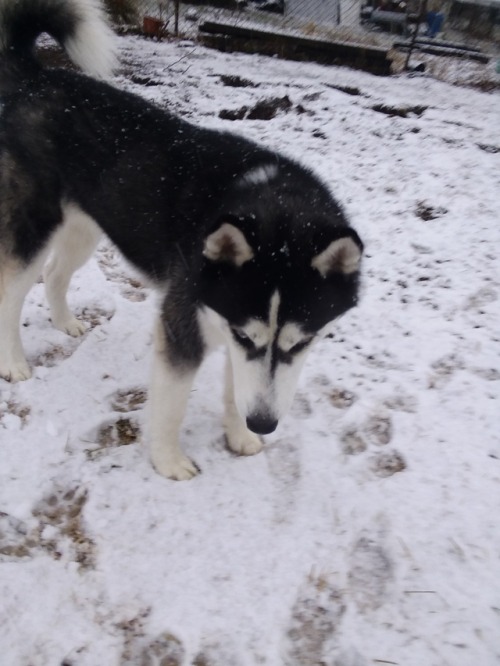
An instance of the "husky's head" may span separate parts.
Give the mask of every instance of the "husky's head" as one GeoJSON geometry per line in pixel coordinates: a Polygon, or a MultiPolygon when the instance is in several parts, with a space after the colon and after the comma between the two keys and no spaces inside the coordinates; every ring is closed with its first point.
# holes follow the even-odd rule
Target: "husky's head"
{"type": "Polygon", "coordinates": [[[322,335],[330,323],[356,304],[362,244],[355,231],[348,226],[340,209],[323,188],[312,198],[297,195],[285,187],[277,198],[276,188],[264,187],[254,174],[246,192],[239,192],[238,204],[233,204],[231,213],[222,214],[205,240],[201,299],[207,316],[222,333],[228,346],[233,372],[235,400],[238,411],[250,430],[259,434],[266,434],[274,431],[280,419],[290,407],[300,372],[312,343],[322,335]],[[251,195],[256,187],[259,197],[251,195]]]}

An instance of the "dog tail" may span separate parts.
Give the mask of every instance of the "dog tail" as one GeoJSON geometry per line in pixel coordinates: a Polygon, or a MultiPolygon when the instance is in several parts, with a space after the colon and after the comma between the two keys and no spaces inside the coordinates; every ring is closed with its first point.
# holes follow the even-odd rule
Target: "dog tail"
{"type": "Polygon", "coordinates": [[[43,33],[47,33],[60,43],[74,64],[87,73],[98,78],[104,78],[110,75],[117,63],[115,52],[115,36],[108,24],[100,0],[0,0],[0,58],[14,58],[20,63],[33,61],[36,40],[43,33]]]}

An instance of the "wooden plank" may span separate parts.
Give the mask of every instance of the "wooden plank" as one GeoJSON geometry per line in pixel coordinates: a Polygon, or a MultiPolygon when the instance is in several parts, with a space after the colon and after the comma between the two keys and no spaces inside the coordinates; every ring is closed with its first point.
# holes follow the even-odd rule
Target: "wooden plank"
{"type": "MultiPolygon", "coordinates": [[[[478,53],[482,53],[481,48],[465,44],[461,44],[457,42],[453,42],[433,39],[429,38],[421,37],[417,37],[414,41],[415,44],[425,46],[431,46],[435,48],[446,48],[459,50],[464,51],[469,51],[478,53]]],[[[410,42],[402,43],[403,44],[410,44],[410,42]]]]}
{"type": "Polygon", "coordinates": [[[267,55],[277,55],[286,59],[299,60],[311,60],[325,64],[345,64],[370,71],[375,74],[386,75],[390,74],[391,61],[387,49],[349,42],[339,42],[331,40],[323,40],[304,37],[283,32],[273,32],[245,26],[210,21],[206,21],[199,26],[200,38],[204,44],[222,50],[238,50],[251,53],[259,53],[267,55]]]}
{"type": "MultiPolygon", "coordinates": [[[[490,61],[490,57],[482,53],[480,53],[470,50],[447,47],[429,44],[422,44],[416,43],[413,48],[413,50],[432,55],[448,57],[455,57],[473,60],[481,63],[486,64],[490,61]]],[[[396,42],[393,47],[404,51],[409,50],[410,46],[408,43],[396,42]]]]}

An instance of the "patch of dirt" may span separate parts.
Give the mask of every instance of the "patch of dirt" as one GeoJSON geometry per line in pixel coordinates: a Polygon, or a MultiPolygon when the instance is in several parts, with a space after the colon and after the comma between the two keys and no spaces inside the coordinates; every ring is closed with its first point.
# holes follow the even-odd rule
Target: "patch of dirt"
{"type": "Polygon", "coordinates": [[[315,138],[319,138],[323,140],[327,140],[328,137],[320,130],[315,130],[312,132],[312,136],[315,138]]]}
{"type": "Polygon", "coordinates": [[[385,370],[401,369],[401,366],[395,355],[389,350],[385,349],[375,354],[369,354],[363,355],[364,361],[369,367],[385,370]]]}
{"type": "Polygon", "coordinates": [[[136,421],[126,417],[123,417],[114,422],[102,426],[92,440],[96,444],[96,448],[87,449],[86,453],[88,460],[95,460],[111,449],[130,445],[136,443],[139,439],[141,434],[141,430],[139,425],[136,421]]]}
{"type": "Polygon", "coordinates": [[[393,450],[377,454],[372,458],[370,467],[374,474],[379,477],[384,478],[391,476],[406,469],[406,463],[402,455],[397,450],[393,450]]]}
{"type": "MultiPolygon", "coordinates": [[[[314,116],[315,114],[316,113],[308,109],[301,104],[297,104],[295,108],[296,113],[300,115],[306,114],[306,115],[310,116],[314,116]]],[[[316,130],[312,132],[313,136],[315,135],[316,130]]],[[[326,140],[327,136],[323,134],[323,136],[326,140]]]]}
{"type": "Polygon", "coordinates": [[[278,113],[287,112],[292,108],[292,103],[287,95],[281,98],[272,98],[260,101],[249,111],[247,118],[251,120],[269,120],[275,117],[278,113]]]}
{"type": "Polygon", "coordinates": [[[359,88],[351,86],[336,85],[334,84],[326,83],[325,85],[328,87],[339,91],[352,96],[359,96],[363,95],[359,88]]]}
{"type": "Polygon", "coordinates": [[[259,84],[256,84],[248,79],[243,78],[237,75],[221,75],[220,80],[225,86],[234,87],[248,87],[255,88],[259,86],[259,84]]]}
{"type": "Polygon", "coordinates": [[[151,608],[146,608],[130,619],[119,621],[115,626],[123,635],[124,645],[120,661],[120,666],[183,666],[185,658],[185,650],[180,640],[170,632],[166,631],[153,638],[148,636],[144,625],[146,619],[151,615],[151,608]]]}
{"type": "Polygon", "coordinates": [[[287,632],[288,643],[287,666],[317,666],[328,663],[325,659],[325,655],[335,640],[336,635],[346,608],[341,591],[325,576],[317,576],[311,575],[299,593],[292,608],[290,626],[287,632]]]}
{"type": "Polygon", "coordinates": [[[145,286],[138,277],[128,274],[125,269],[121,259],[113,246],[98,248],[97,258],[98,264],[107,279],[120,285],[120,292],[123,297],[133,302],[139,302],[144,301],[147,297],[145,286]]]}
{"type": "Polygon", "coordinates": [[[249,108],[248,106],[244,106],[237,109],[222,109],[219,113],[219,118],[226,120],[234,121],[239,120],[243,120],[248,112],[249,108]]]}
{"type": "Polygon", "coordinates": [[[252,107],[245,106],[232,110],[224,109],[219,112],[219,118],[227,120],[270,120],[274,118],[280,113],[287,113],[293,106],[288,96],[279,98],[269,98],[258,102],[252,107]]]}
{"type": "Polygon", "coordinates": [[[477,146],[482,150],[488,153],[495,154],[499,153],[500,151],[500,147],[495,145],[478,143],[477,146]]]}
{"type": "Polygon", "coordinates": [[[357,397],[354,393],[346,389],[343,389],[339,387],[336,387],[331,390],[329,397],[330,401],[334,407],[341,409],[345,409],[351,406],[356,401],[357,397]]]}
{"type": "Polygon", "coordinates": [[[148,76],[144,76],[133,74],[129,77],[131,81],[136,84],[148,87],[154,87],[161,86],[164,84],[160,81],[157,81],[148,76]]]}
{"type": "Polygon", "coordinates": [[[137,643],[143,639],[146,633],[144,627],[144,623],[151,613],[151,608],[147,607],[131,618],[122,620],[114,625],[119,632],[123,635],[124,645],[120,663],[123,666],[132,666],[132,662],[130,661],[131,655],[135,650],[137,643]]]}
{"type": "Polygon", "coordinates": [[[140,387],[132,387],[134,388],[125,389],[117,391],[111,398],[111,405],[113,410],[117,412],[124,413],[141,410],[144,406],[147,398],[147,393],[145,389],[140,387]]]}
{"type": "Polygon", "coordinates": [[[33,515],[39,520],[39,538],[41,547],[52,554],[56,559],[61,559],[60,544],[61,537],[67,537],[71,542],[73,550],[73,559],[84,569],[95,568],[95,544],[86,533],[83,521],[82,512],[87,500],[87,491],[80,486],[68,487],[56,487],[36,504],[32,511],[33,515]],[[49,531],[52,535],[47,538],[43,537],[47,524],[55,529],[49,531]]]}
{"type": "Polygon", "coordinates": [[[91,330],[98,326],[101,326],[104,322],[109,321],[114,317],[114,310],[109,310],[96,306],[88,306],[78,311],[78,318],[88,323],[89,325],[89,330],[91,330]]]}
{"type": "Polygon", "coordinates": [[[439,218],[448,213],[448,211],[446,208],[438,206],[434,206],[423,201],[418,201],[415,211],[415,215],[424,221],[430,221],[439,218]]]}
{"type": "MultiPolygon", "coordinates": [[[[59,345],[53,345],[39,354],[34,360],[34,366],[39,367],[53,367],[57,365],[62,361],[70,357],[73,353],[73,349],[59,345]]],[[[68,342],[72,342],[69,339],[68,342]]]]}
{"type": "Polygon", "coordinates": [[[20,404],[11,399],[6,402],[0,402],[0,422],[6,417],[13,417],[19,420],[20,427],[23,428],[28,422],[31,411],[31,407],[20,404]]]}
{"type": "Polygon", "coordinates": [[[375,111],[392,117],[399,117],[403,118],[414,117],[421,117],[428,108],[427,106],[419,106],[419,105],[404,107],[397,107],[384,104],[375,104],[370,108],[375,111]]]}
{"type": "Polygon", "coordinates": [[[154,638],[150,638],[144,635],[141,618],[134,618],[130,623],[123,623],[119,626],[125,634],[125,645],[120,664],[124,666],[183,666],[185,658],[185,648],[177,637],[167,631],[154,638]]]}
{"type": "Polygon", "coordinates": [[[98,442],[101,447],[126,446],[136,442],[140,433],[140,427],[134,422],[127,418],[121,418],[113,424],[106,426],[100,430],[98,442]]]}
{"type": "Polygon", "coordinates": [[[354,429],[345,432],[341,437],[341,443],[343,452],[348,455],[356,455],[363,452],[367,450],[367,444],[361,434],[354,429]]]}
{"type": "Polygon", "coordinates": [[[479,90],[482,92],[487,92],[487,93],[496,91],[500,90],[500,81],[495,81],[484,79],[483,80],[468,82],[464,84],[467,88],[468,87],[479,90]]]}
{"type": "Polygon", "coordinates": [[[122,280],[121,295],[128,300],[132,302],[142,302],[147,298],[147,294],[144,290],[144,285],[137,279],[133,277],[124,275],[122,280]]]}
{"type": "Polygon", "coordinates": [[[95,544],[86,532],[82,514],[87,498],[87,491],[80,486],[68,487],[56,486],[36,503],[32,510],[32,514],[37,521],[36,525],[32,527],[10,515],[0,512],[0,559],[16,559],[30,557],[43,552],[50,554],[54,559],[58,560],[64,557],[78,563],[83,570],[95,567],[95,544]]]}

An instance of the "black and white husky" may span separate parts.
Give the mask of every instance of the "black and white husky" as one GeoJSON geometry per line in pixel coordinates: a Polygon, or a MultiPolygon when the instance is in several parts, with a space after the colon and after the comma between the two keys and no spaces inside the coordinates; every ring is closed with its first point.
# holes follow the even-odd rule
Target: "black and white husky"
{"type": "Polygon", "coordinates": [[[290,405],[307,350],[330,323],[356,304],[362,243],[323,183],[297,163],[233,134],[201,129],[101,80],[115,65],[112,35],[97,0],[0,0],[0,376],[13,382],[31,377],[19,334],[20,311],[27,292],[43,270],[53,325],[73,336],[82,335],[86,326],[71,314],[65,297],[72,273],[90,257],[102,233],[106,234],[126,257],[162,294],[163,302],[155,331],[155,350],[150,395],[152,460],[159,473],[174,479],[191,479],[199,470],[179,449],[179,432],[195,374],[208,350],[222,342],[228,346],[225,398],[225,431],[229,448],[240,454],[255,454],[263,447],[259,435],[273,432],[290,405]],[[35,41],[43,31],[52,35],[87,76],[67,70],[42,68],[34,53],[35,41]]]}

